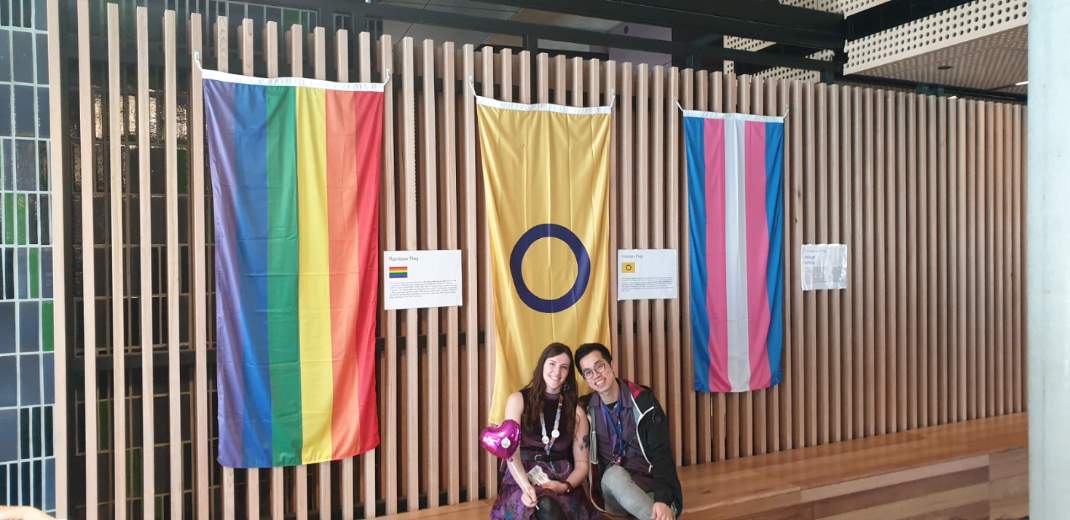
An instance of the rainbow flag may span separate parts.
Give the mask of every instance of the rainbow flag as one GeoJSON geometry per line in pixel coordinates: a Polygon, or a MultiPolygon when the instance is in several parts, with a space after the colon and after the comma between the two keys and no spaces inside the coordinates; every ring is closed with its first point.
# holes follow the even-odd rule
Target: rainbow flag
{"type": "Polygon", "coordinates": [[[783,342],[783,118],[684,110],[684,118],[690,234],[690,301],[695,390],[711,392],[738,392],[766,388],[780,383],[783,342]]]}
{"type": "Polygon", "coordinates": [[[219,448],[219,462],[226,467],[271,467],[314,463],[350,457],[376,447],[379,442],[375,377],[375,333],[378,273],[378,205],[382,136],[383,84],[342,84],[298,78],[262,79],[204,70],[203,81],[208,146],[214,196],[219,448]]]}
{"type": "Polygon", "coordinates": [[[389,278],[394,279],[403,279],[408,277],[408,266],[392,266],[388,268],[389,272],[389,278]]]}

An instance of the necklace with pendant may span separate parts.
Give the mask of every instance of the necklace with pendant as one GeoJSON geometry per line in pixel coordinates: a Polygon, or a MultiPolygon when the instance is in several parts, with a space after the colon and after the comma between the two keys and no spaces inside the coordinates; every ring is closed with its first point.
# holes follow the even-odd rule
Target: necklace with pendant
{"type": "Polygon", "coordinates": [[[545,416],[540,414],[541,431],[542,435],[541,440],[544,446],[544,450],[546,454],[550,453],[552,443],[560,436],[559,425],[562,403],[563,399],[559,398],[556,409],[553,427],[549,437],[547,434],[545,416]]]}

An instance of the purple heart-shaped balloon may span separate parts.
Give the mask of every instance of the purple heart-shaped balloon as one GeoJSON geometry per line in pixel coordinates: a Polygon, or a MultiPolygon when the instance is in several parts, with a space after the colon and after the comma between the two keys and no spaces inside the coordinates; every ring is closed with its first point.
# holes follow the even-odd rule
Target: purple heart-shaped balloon
{"type": "Polygon", "coordinates": [[[481,431],[480,440],[482,446],[497,457],[504,460],[509,459],[514,453],[519,446],[520,436],[520,426],[516,421],[510,420],[506,420],[500,425],[489,425],[481,431]]]}

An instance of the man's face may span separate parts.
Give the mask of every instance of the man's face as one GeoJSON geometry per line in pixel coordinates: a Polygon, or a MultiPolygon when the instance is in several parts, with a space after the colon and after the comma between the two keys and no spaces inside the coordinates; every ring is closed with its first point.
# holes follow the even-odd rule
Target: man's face
{"type": "Polygon", "coordinates": [[[615,374],[611,363],[605,360],[601,353],[596,351],[584,357],[579,364],[583,377],[591,388],[597,392],[604,392],[610,387],[615,379],[615,374]]]}

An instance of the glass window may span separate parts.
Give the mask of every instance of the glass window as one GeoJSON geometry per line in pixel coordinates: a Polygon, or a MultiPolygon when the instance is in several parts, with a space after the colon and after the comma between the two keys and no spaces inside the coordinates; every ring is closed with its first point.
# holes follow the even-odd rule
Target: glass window
{"type": "Polygon", "coordinates": [[[10,85],[4,84],[0,84],[0,136],[11,136],[11,89],[10,85]]]}
{"type": "Polygon", "coordinates": [[[15,96],[15,102],[14,106],[15,114],[15,128],[17,136],[26,137],[35,137],[35,120],[36,104],[34,98],[34,94],[35,88],[31,86],[17,85],[14,86],[15,96]]]}
{"type": "Polygon", "coordinates": [[[36,39],[37,44],[36,49],[37,77],[37,82],[41,84],[48,84],[48,55],[47,38],[46,34],[37,34],[36,39]]]}
{"type": "Polygon", "coordinates": [[[25,191],[37,191],[37,169],[36,165],[37,153],[36,145],[35,141],[27,139],[18,139],[15,144],[16,150],[15,164],[16,190],[25,191]]]}
{"type": "Polygon", "coordinates": [[[11,62],[10,51],[10,31],[5,29],[0,31],[0,81],[10,81],[10,66],[11,62]]]}
{"type": "Polygon", "coordinates": [[[0,354],[10,353],[15,352],[15,336],[14,331],[16,330],[15,319],[15,302],[0,302],[0,330],[6,331],[0,335],[0,354]]]}
{"type": "Polygon", "coordinates": [[[25,354],[20,356],[20,371],[19,375],[21,392],[20,393],[20,403],[25,406],[39,405],[41,401],[40,376],[40,357],[36,354],[25,355],[25,354]]]}
{"type": "MultiPolygon", "coordinates": [[[[18,419],[16,410],[0,410],[0,462],[8,462],[18,460],[17,445],[18,419]]],[[[0,494],[5,490],[0,489],[0,494]]],[[[6,472],[6,468],[0,471],[6,472]]]]}
{"type": "Polygon", "coordinates": [[[33,35],[27,32],[21,31],[12,31],[12,52],[13,74],[14,81],[20,82],[31,83],[34,81],[33,68],[34,63],[33,54],[33,35]]]}
{"type": "Polygon", "coordinates": [[[17,406],[17,356],[0,356],[0,406],[17,406]]]}
{"type": "Polygon", "coordinates": [[[39,302],[35,301],[19,302],[19,310],[18,314],[20,343],[20,352],[36,352],[40,351],[39,340],[39,302]]]}

